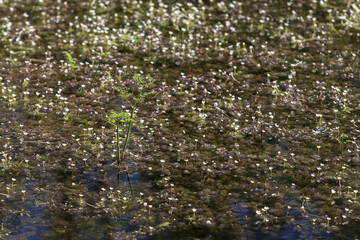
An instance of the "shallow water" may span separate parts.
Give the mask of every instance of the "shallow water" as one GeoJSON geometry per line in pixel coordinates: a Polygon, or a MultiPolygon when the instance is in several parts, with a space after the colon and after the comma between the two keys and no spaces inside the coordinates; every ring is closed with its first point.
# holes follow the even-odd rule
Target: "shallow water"
{"type": "MultiPolygon", "coordinates": [[[[360,14],[358,1],[285,2],[281,1],[256,2],[250,1],[47,1],[14,1],[0,0],[0,169],[0,239],[291,239],[354,239],[360,235],[358,227],[360,210],[358,201],[359,179],[360,83],[359,78],[360,14]],[[115,128],[106,121],[112,111],[130,110],[129,104],[120,97],[114,86],[124,87],[135,94],[139,92],[133,79],[135,73],[153,76],[155,83],[152,89],[155,93],[139,105],[124,162],[116,164],[115,128]],[[67,59],[63,51],[71,53],[73,63],[67,59]],[[126,169],[132,182],[130,187],[126,169]]],[[[123,145],[126,127],[119,133],[123,145]]]]}

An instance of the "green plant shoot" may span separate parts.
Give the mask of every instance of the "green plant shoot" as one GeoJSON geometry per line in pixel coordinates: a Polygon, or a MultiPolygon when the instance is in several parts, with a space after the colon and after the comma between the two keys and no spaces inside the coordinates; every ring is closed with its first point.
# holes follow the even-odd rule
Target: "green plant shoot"
{"type": "Polygon", "coordinates": [[[154,92],[150,91],[150,87],[152,86],[154,81],[152,77],[149,75],[146,76],[146,79],[139,74],[135,74],[133,78],[137,86],[136,94],[130,91],[129,89],[121,87],[114,87],[114,89],[120,93],[121,98],[127,102],[129,106],[130,113],[124,111],[118,112],[112,112],[108,118],[108,122],[116,127],[116,135],[117,157],[117,162],[120,166],[120,162],[124,159],[124,155],[128,144],[130,139],[131,129],[133,123],[136,122],[135,117],[135,111],[140,103],[146,99],[149,96],[154,94],[154,92]],[[126,131],[125,138],[122,150],[120,148],[120,143],[119,130],[122,123],[126,126],[126,131]]]}
{"type": "Polygon", "coordinates": [[[348,135],[344,133],[343,133],[338,137],[336,139],[339,144],[340,144],[342,155],[343,153],[344,146],[350,143],[354,143],[353,141],[349,139],[348,135]]]}
{"type": "Polygon", "coordinates": [[[73,74],[75,81],[76,79],[75,70],[78,69],[80,69],[80,66],[76,65],[76,63],[69,52],[63,51],[64,55],[65,54],[68,65],[69,64],[73,74]]]}

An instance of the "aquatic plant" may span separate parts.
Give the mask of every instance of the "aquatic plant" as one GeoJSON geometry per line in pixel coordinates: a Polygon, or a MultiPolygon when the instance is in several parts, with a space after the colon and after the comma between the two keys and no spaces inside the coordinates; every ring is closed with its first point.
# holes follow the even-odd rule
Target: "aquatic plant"
{"type": "Polygon", "coordinates": [[[146,77],[148,81],[146,81],[144,77],[139,74],[135,74],[133,78],[137,86],[137,93],[132,93],[129,89],[122,87],[114,87],[114,89],[120,93],[121,98],[127,102],[130,109],[130,113],[125,111],[117,112],[112,112],[108,118],[108,122],[115,126],[116,128],[117,163],[120,166],[120,162],[124,160],[124,155],[128,144],[130,139],[131,129],[133,123],[136,122],[135,117],[135,111],[140,103],[146,99],[146,98],[151,95],[155,93],[149,90],[154,81],[152,77],[148,74],[146,77]],[[120,147],[120,138],[119,133],[121,124],[125,124],[126,128],[125,140],[121,151],[120,147]]]}
{"type": "Polygon", "coordinates": [[[83,199],[84,194],[83,196],[83,194],[79,194],[79,204],[82,208],[85,204],[85,203],[83,199]]]}
{"type": "MultiPolygon", "coordinates": [[[[117,156],[117,160],[118,164],[120,164],[121,154],[120,145],[120,141],[119,132],[121,123],[126,124],[126,123],[129,124],[131,130],[131,126],[134,121],[133,117],[126,112],[118,112],[120,113],[115,112],[111,112],[111,114],[108,119],[108,122],[112,124],[116,127],[116,136],[117,156]]],[[[130,131],[131,131],[130,129],[126,136],[126,139],[129,139],[130,131]]],[[[126,149],[126,144],[124,144],[123,151],[126,149]]]]}
{"type": "Polygon", "coordinates": [[[193,221],[197,220],[196,219],[196,213],[197,209],[195,208],[192,209],[193,215],[193,221]]]}
{"type": "Polygon", "coordinates": [[[341,150],[342,155],[343,153],[344,146],[350,143],[353,143],[353,141],[349,139],[348,135],[344,133],[343,133],[338,137],[336,139],[339,144],[340,144],[341,150]]]}
{"type": "Polygon", "coordinates": [[[80,69],[80,67],[78,65],[77,66],[75,61],[69,52],[63,51],[63,54],[65,54],[68,65],[69,64],[73,74],[75,80],[77,80],[76,77],[75,71],[76,69],[80,69]]]}

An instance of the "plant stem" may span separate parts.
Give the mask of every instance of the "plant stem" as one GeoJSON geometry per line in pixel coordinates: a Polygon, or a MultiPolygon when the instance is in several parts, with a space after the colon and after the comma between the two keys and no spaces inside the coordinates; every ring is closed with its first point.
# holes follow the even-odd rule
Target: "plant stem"
{"type": "Polygon", "coordinates": [[[122,153],[122,157],[124,156],[125,152],[130,136],[132,124],[133,117],[135,109],[135,105],[134,107],[133,105],[130,117],[130,121],[128,125],[127,133],[126,134],[126,138],[124,144],[122,153]]]}
{"type": "Polygon", "coordinates": [[[119,123],[117,123],[116,128],[116,134],[117,150],[117,162],[119,166],[120,164],[120,157],[121,159],[120,154],[120,148],[119,133],[119,123]]]}
{"type": "MultiPolygon", "coordinates": [[[[135,104],[132,108],[130,117],[130,121],[128,125],[125,142],[124,141],[123,150],[121,156],[122,161],[124,161],[125,152],[128,142],[130,138],[131,128],[132,125],[135,108],[136,105],[135,104]]],[[[126,173],[130,188],[132,195],[133,197],[134,195],[134,193],[130,177],[127,167],[126,165],[125,167],[126,173]]],[[[118,161],[120,165],[120,155],[118,161]]],[[[120,148],[119,151],[120,153],[120,148]]]]}

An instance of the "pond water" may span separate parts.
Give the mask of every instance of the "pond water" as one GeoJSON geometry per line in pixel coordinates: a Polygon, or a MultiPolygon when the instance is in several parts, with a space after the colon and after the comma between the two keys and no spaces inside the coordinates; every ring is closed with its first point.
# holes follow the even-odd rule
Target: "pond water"
{"type": "MultiPolygon", "coordinates": [[[[359,237],[360,127],[360,0],[286,1],[173,1],[95,0],[91,1],[17,0],[0,0],[0,239],[354,239],[359,237]],[[154,79],[150,95],[136,107],[130,139],[121,162],[117,164],[116,128],[107,121],[112,112],[131,111],[131,102],[125,101],[114,87],[120,87],[136,95],[143,90],[135,85],[134,74],[149,75],[154,79]]],[[[126,128],[120,127],[120,145],[125,144],[126,128]]]]}

